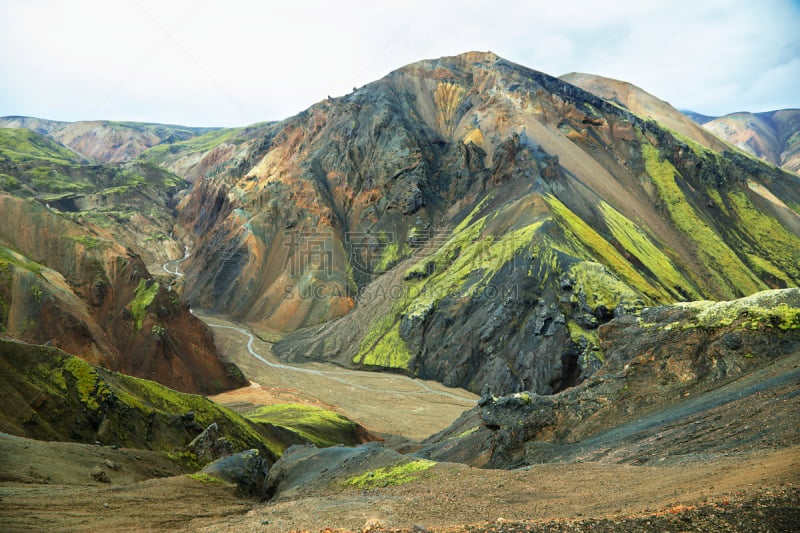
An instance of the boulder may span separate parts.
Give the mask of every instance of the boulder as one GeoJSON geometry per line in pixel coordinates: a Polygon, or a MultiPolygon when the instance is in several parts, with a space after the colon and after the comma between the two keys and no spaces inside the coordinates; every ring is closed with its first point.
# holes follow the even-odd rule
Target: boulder
{"type": "Polygon", "coordinates": [[[255,448],[246,451],[226,456],[218,459],[206,466],[201,472],[237,485],[238,492],[242,495],[262,498],[266,497],[265,484],[269,471],[267,460],[255,448]]]}
{"type": "Polygon", "coordinates": [[[213,461],[222,457],[228,456],[234,453],[233,445],[229,440],[222,435],[216,423],[212,423],[187,446],[187,450],[195,454],[202,463],[213,461]]]}

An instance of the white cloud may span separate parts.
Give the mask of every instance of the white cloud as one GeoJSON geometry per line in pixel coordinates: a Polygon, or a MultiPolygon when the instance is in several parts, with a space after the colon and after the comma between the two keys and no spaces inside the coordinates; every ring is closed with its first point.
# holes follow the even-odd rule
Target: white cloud
{"type": "Polygon", "coordinates": [[[679,107],[714,114],[743,109],[761,111],[773,106],[800,106],[797,93],[800,9],[791,0],[623,1],[600,3],[587,1],[546,2],[409,0],[402,2],[347,1],[333,2],[298,0],[293,2],[195,1],[6,0],[0,3],[0,114],[25,114],[61,119],[106,118],[216,125],[237,125],[289,116],[327,96],[343,94],[411,61],[474,50],[491,50],[513,61],[555,75],[573,71],[591,72],[632,82],[679,107]]]}

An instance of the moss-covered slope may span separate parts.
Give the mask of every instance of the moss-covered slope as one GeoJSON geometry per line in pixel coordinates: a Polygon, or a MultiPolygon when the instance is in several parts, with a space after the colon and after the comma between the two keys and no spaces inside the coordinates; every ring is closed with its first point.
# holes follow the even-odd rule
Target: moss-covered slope
{"type": "Polygon", "coordinates": [[[368,434],[358,425],[333,413],[303,406],[271,406],[244,417],[201,396],[180,393],[154,382],[108,371],[54,348],[0,339],[0,388],[4,402],[0,415],[0,423],[6,432],[37,439],[83,442],[165,451],[172,451],[183,447],[213,422],[238,451],[257,447],[273,461],[290,445],[311,442],[323,446],[364,443],[368,434]]]}

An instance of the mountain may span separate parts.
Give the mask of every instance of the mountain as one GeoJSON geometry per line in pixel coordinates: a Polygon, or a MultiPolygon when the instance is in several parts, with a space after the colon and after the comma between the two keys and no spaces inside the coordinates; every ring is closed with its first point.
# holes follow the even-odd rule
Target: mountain
{"type": "Polygon", "coordinates": [[[706,115],[689,110],[682,110],[682,113],[698,124],[703,125],[708,122],[718,117],[706,115]]]}
{"type": "Polygon", "coordinates": [[[617,104],[643,117],[650,118],[680,135],[722,154],[731,150],[727,143],[752,155],[789,171],[797,173],[800,165],[800,110],[789,109],[762,113],[734,113],[720,117],[709,116],[689,111],[680,112],[665,102],[629,83],[591,74],[573,73],[561,76],[561,79],[584,89],[599,97],[617,104]]]}
{"type": "Polygon", "coordinates": [[[425,526],[456,531],[527,530],[554,518],[553,528],[586,528],[681,529],[789,529],[797,519],[800,332],[800,178],[717,139],[666,103],[624,82],[583,74],[555,78],[484,52],[470,53],[413,63],[339,98],[328,98],[287,120],[214,130],[130,123],[66,123],[11,116],[0,130],[0,336],[0,427],[0,459],[5,529],[138,527],[156,530],[422,530],[425,526]],[[327,409],[338,393],[375,420],[391,402],[393,418],[412,408],[422,421],[465,403],[462,394],[421,380],[434,380],[480,393],[480,401],[446,429],[420,443],[396,434],[377,444],[369,430],[327,409]],[[273,380],[217,396],[227,409],[201,396],[247,384],[246,376],[217,352],[210,329],[191,313],[189,305],[219,316],[217,341],[245,370],[273,380]],[[395,372],[422,379],[387,382],[347,368],[395,372]],[[269,503],[234,501],[234,489],[246,482],[269,503]],[[195,469],[217,454],[227,455],[193,476],[154,479],[195,469]],[[274,364],[273,355],[292,363],[324,361],[344,368],[274,364]],[[588,480],[601,489],[578,499],[588,480]],[[325,383],[325,398],[307,384],[325,383]]]}
{"type": "Polygon", "coordinates": [[[654,305],[685,300],[735,298],[770,288],[793,287],[800,281],[800,189],[797,178],[731,150],[667,105],[628,86],[617,89],[619,103],[603,99],[572,84],[483,52],[411,64],[340,98],[328,99],[289,119],[231,135],[235,141],[172,154],[186,172],[194,172],[189,160],[206,171],[178,205],[180,230],[195,244],[186,265],[186,296],[194,305],[210,308],[262,326],[290,332],[273,350],[290,362],[319,358],[354,367],[390,369],[476,391],[553,393],[587,378],[604,360],[595,335],[597,326],[617,316],[654,305]],[[628,106],[664,117],[676,131],[624,107],[628,106]]]}
{"type": "Polygon", "coordinates": [[[718,137],[756,157],[793,172],[800,173],[800,109],[785,109],[762,113],[739,112],[726,115],[702,123],[703,127],[718,137]]]}

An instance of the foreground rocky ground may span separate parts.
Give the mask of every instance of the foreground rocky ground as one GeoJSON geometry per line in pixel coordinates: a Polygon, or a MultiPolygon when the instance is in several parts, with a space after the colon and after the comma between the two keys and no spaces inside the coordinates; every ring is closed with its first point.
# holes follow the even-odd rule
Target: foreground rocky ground
{"type": "MultiPolygon", "coordinates": [[[[296,531],[434,531],[441,532],[592,531],[788,531],[797,523],[800,500],[800,449],[794,447],[780,451],[738,454],[701,461],[688,460],[662,467],[644,467],[598,462],[542,465],[523,471],[481,470],[455,464],[440,464],[421,474],[416,480],[401,485],[371,488],[311,487],[293,499],[264,504],[235,497],[233,487],[223,483],[210,483],[184,476],[118,484],[112,472],[112,484],[95,483],[87,475],[68,484],[5,482],[0,486],[0,529],[7,531],[55,530],[70,531],[247,531],[281,532],[296,531]]],[[[46,467],[53,474],[62,468],[55,463],[46,467]]],[[[86,446],[87,456],[98,448],[86,446]]],[[[142,465],[152,460],[142,456],[142,465]]]]}

